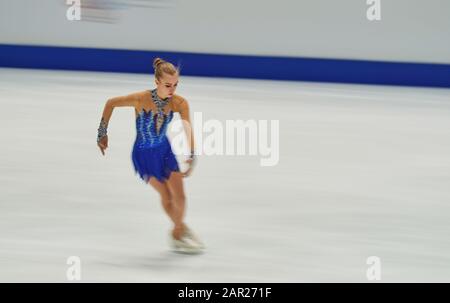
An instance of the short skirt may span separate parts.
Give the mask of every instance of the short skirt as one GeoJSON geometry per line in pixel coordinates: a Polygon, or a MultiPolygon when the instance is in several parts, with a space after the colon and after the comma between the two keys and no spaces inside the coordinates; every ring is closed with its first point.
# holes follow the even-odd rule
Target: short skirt
{"type": "Polygon", "coordinates": [[[155,177],[161,182],[165,182],[169,177],[172,171],[178,172],[180,171],[179,166],[168,139],[167,138],[157,145],[150,147],[140,147],[136,140],[135,144],[134,144],[131,156],[135,171],[145,183],[148,183],[150,177],[155,177]]]}

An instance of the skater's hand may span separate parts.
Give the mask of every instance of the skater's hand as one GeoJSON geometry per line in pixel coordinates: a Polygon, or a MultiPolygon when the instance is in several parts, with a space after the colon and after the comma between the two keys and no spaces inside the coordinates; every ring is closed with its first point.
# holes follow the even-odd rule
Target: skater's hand
{"type": "Polygon", "coordinates": [[[183,173],[183,177],[187,177],[191,175],[194,165],[196,161],[196,159],[189,159],[185,161],[185,162],[189,164],[189,168],[183,173]]]}
{"type": "Polygon", "coordinates": [[[104,156],[105,154],[104,150],[108,148],[108,137],[106,134],[105,136],[100,139],[100,140],[97,144],[100,149],[100,150],[104,156]]]}

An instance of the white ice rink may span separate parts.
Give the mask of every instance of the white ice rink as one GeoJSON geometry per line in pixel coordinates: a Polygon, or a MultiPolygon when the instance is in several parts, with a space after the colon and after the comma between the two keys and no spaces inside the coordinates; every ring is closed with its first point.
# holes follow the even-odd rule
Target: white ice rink
{"type": "Polygon", "coordinates": [[[200,156],[192,176],[184,179],[187,198],[187,222],[205,242],[207,249],[203,255],[180,255],[169,251],[168,240],[170,222],[164,213],[157,193],[134,174],[131,159],[135,130],[134,109],[123,107],[114,109],[108,130],[110,146],[102,157],[95,140],[104,104],[108,98],[154,87],[153,75],[13,69],[0,69],[0,183],[0,282],[66,282],[67,258],[71,256],[81,257],[81,282],[367,282],[367,257],[376,256],[381,259],[381,282],[450,282],[450,89],[441,89],[206,78],[181,76],[177,92],[190,102],[191,112],[202,112],[203,120],[279,120],[279,164],[268,168],[260,165],[260,156],[200,156]]]}

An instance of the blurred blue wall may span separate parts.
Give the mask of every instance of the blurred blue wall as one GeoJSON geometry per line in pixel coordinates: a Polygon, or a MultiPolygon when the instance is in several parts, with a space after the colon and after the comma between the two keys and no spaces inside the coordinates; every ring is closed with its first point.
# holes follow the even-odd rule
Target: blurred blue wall
{"type": "Polygon", "coordinates": [[[154,56],[160,56],[181,66],[183,74],[191,75],[310,81],[450,87],[450,1],[434,0],[427,1],[415,0],[381,1],[381,21],[370,21],[365,17],[368,6],[365,0],[334,1],[330,0],[228,1],[200,0],[152,0],[118,1],[82,0],[81,21],[69,21],[66,16],[69,7],[64,0],[43,1],[23,0],[2,0],[0,4],[0,66],[17,67],[152,73],[151,62],[154,56]]]}

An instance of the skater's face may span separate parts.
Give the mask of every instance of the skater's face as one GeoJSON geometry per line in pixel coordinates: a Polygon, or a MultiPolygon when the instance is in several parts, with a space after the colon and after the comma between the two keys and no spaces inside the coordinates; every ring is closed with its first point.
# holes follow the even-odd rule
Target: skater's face
{"type": "Polygon", "coordinates": [[[163,72],[163,77],[155,80],[159,97],[163,98],[172,97],[174,94],[178,84],[178,74],[172,75],[164,73],[163,72]]]}

